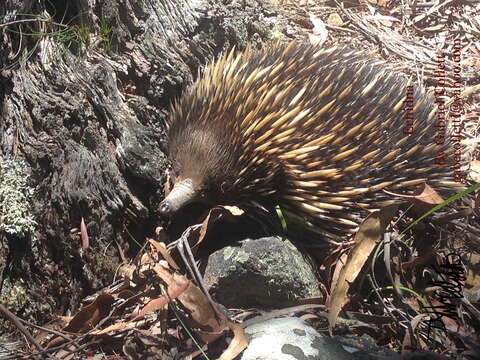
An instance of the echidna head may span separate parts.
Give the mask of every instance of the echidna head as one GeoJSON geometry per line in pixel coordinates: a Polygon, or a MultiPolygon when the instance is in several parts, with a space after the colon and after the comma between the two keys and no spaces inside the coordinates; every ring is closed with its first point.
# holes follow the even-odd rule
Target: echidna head
{"type": "Polygon", "coordinates": [[[159,212],[163,215],[171,215],[178,211],[179,209],[188,204],[194,202],[203,202],[207,201],[207,187],[206,178],[202,175],[205,173],[198,171],[199,172],[191,171],[193,167],[183,168],[188,171],[182,171],[183,169],[178,170],[174,165],[173,171],[170,172],[173,182],[173,187],[170,192],[162,202],[159,207],[159,212]]]}
{"type": "Polygon", "coordinates": [[[185,128],[180,132],[171,131],[169,145],[169,157],[173,165],[170,174],[173,186],[170,192],[159,206],[159,212],[164,215],[172,215],[185,205],[194,202],[198,202],[214,204],[224,200],[222,195],[231,187],[232,180],[228,180],[228,174],[232,173],[230,167],[233,162],[232,151],[226,150],[230,147],[220,143],[222,137],[216,134],[211,130],[185,128]]]}

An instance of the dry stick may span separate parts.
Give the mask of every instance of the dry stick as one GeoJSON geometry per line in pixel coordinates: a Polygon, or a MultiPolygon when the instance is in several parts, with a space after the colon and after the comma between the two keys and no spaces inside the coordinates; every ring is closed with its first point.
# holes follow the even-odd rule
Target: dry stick
{"type": "Polygon", "coordinates": [[[6,23],[0,24],[0,28],[5,27],[12,25],[19,24],[17,23],[34,22],[50,22],[51,24],[66,28],[68,28],[68,26],[60,23],[52,22],[48,20],[36,18],[32,18],[34,19],[28,19],[16,20],[6,23]]]}
{"type": "MultiPolygon", "coordinates": [[[[242,322],[240,325],[243,328],[268,320],[293,313],[315,309],[325,309],[325,305],[315,304],[307,304],[303,305],[299,305],[286,308],[282,309],[273,310],[266,313],[249,319],[242,322]]],[[[321,310],[317,311],[317,315],[325,318],[329,317],[327,313],[321,310]]]]}
{"type": "Polygon", "coordinates": [[[179,240],[177,248],[181,256],[191,275],[193,280],[196,280],[196,282],[207,298],[211,307],[215,314],[217,320],[223,319],[226,315],[218,306],[216,302],[212,299],[206,287],[202,277],[195,262],[194,256],[191,251],[190,245],[188,241],[189,234],[193,231],[195,231],[201,227],[201,224],[197,224],[190,227],[184,232],[179,240]]]}
{"type": "Polygon", "coordinates": [[[433,6],[425,12],[417,16],[413,19],[413,23],[416,23],[424,19],[428,16],[432,14],[436,11],[452,2],[454,0],[446,0],[445,2],[433,6]]]}
{"type": "MultiPolygon", "coordinates": [[[[37,352],[22,356],[18,355],[19,354],[0,358],[3,360],[10,360],[27,359],[38,356],[43,356],[45,359],[45,355],[52,353],[58,350],[65,350],[66,353],[65,356],[68,356],[69,354],[81,351],[88,347],[92,343],[87,343],[82,345],[74,351],[66,349],[64,348],[72,343],[73,343],[73,339],[72,341],[64,343],[58,346],[50,348],[46,350],[37,352]]],[[[47,359],[51,359],[58,360],[58,357],[47,357],[47,359]]],[[[82,339],[87,336],[85,335],[80,338],[82,339]]]]}
{"type": "MultiPolygon", "coordinates": [[[[384,32],[380,32],[369,24],[364,22],[356,15],[349,10],[344,8],[338,0],[334,0],[337,5],[340,9],[349,19],[352,25],[368,38],[373,40],[401,58],[411,61],[414,54],[418,54],[417,57],[423,64],[431,66],[436,66],[436,53],[434,49],[421,43],[412,43],[412,41],[397,39],[396,40],[386,36],[384,32]]],[[[447,70],[451,70],[454,66],[454,62],[452,60],[445,58],[445,66],[447,70]]],[[[427,79],[431,79],[433,71],[426,70],[427,79]]],[[[474,76],[476,79],[476,74],[468,75],[467,78],[474,76]]],[[[446,76],[451,80],[452,76],[446,76]]],[[[471,89],[476,91],[476,88],[471,89]]]]}
{"type": "Polygon", "coordinates": [[[22,319],[19,319],[19,321],[26,325],[30,326],[43,331],[48,332],[63,338],[65,340],[69,342],[74,344],[77,348],[80,348],[80,345],[75,341],[77,340],[72,339],[61,332],[34,324],[22,319]]]}
{"type": "MultiPolygon", "coordinates": [[[[386,41],[385,34],[373,29],[370,25],[362,23],[360,19],[356,16],[349,10],[344,8],[338,0],[334,0],[338,7],[349,19],[354,27],[355,27],[364,35],[368,38],[373,39],[379,44],[380,44],[393,53],[400,57],[408,60],[412,60],[412,48],[398,41],[397,45],[401,45],[405,51],[406,48],[408,53],[405,53],[399,49],[395,46],[396,44],[389,39],[386,41]]],[[[433,58],[431,49],[427,47],[420,44],[421,45],[415,45],[416,48],[424,48],[425,52],[421,60],[425,63],[431,65],[435,63],[431,59],[433,58]]],[[[421,55],[423,53],[418,50],[418,51],[421,55]]],[[[452,64],[449,62],[450,66],[452,64]]]]}
{"type": "MultiPolygon", "coordinates": [[[[17,327],[25,336],[38,350],[38,352],[29,355],[28,357],[39,355],[44,355],[55,351],[64,348],[70,344],[76,345],[74,346],[78,347],[74,350],[65,350],[69,353],[77,353],[85,348],[91,344],[89,343],[79,345],[78,341],[80,341],[88,335],[97,328],[101,324],[111,317],[113,310],[107,317],[107,318],[100,322],[96,327],[86,334],[83,335],[76,339],[70,339],[65,335],[59,332],[49,329],[43,328],[37,325],[29,324],[30,325],[37,328],[40,328],[55,334],[63,338],[68,341],[58,346],[48,349],[43,349],[23,325],[22,322],[29,323],[25,321],[18,318],[0,303],[0,310],[4,315],[7,318],[13,322],[17,327]]],[[[12,357],[6,357],[5,360],[14,359],[18,359],[17,354],[12,357]]]]}
{"type": "Polygon", "coordinates": [[[334,26],[326,24],[325,25],[325,26],[327,29],[334,30],[342,31],[355,34],[356,32],[350,29],[349,29],[342,27],[334,26]]]}
{"type": "MultiPolygon", "coordinates": [[[[32,354],[29,356],[39,355],[43,355],[54,352],[58,350],[63,350],[67,352],[66,356],[70,354],[74,354],[84,350],[94,342],[91,341],[81,345],[79,343],[84,340],[87,336],[92,335],[92,332],[96,330],[112,317],[113,313],[120,307],[125,305],[132,299],[141,296],[145,295],[145,293],[140,293],[126,299],[124,303],[112,309],[108,315],[108,316],[103,319],[92,329],[86,333],[81,335],[75,339],[71,339],[57,346],[38,352],[32,354]],[[72,344],[77,347],[74,349],[66,349],[67,345],[68,346],[72,344]]],[[[11,360],[18,359],[17,355],[10,357],[2,358],[2,360],[11,360]]],[[[68,338],[64,335],[58,332],[58,335],[65,339],[68,338]]],[[[131,329],[125,329],[118,332],[122,333],[131,329]]],[[[51,331],[53,333],[57,333],[50,329],[46,329],[47,331],[51,331]]]]}
{"type": "MultiPolygon", "coordinates": [[[[19,43],[17,51],[13,57],[10,58],[15,59],[20,53],[22,49],[23,41],[23,36],[22,29],[23,28],[19,27],[19,32],[20,34],[19,39],[19,43]]],[[[18,129],[17,132],[18,134],[18,129]]]]}
{"type": "Polygon", "coordinates": [[[12,322],[27,339],[30,343],[31,343],[40,351],[45,351],[40,344],[38,344],[36,340],[34,338],[28,331],[14,314],[7,309],[4,305],[0,303],[0,312],[2,312],[5,317],[12,322]]]}
{"type": "Polygon", "coordinates": [[[27,19],[17,20],[6,23],[0,24],[0,28],[2,27],[6,27],[12,25],[19,24],[17,23],[34,22],[39,21],[39,19],[35,18],[33,19],[27,19]]]}

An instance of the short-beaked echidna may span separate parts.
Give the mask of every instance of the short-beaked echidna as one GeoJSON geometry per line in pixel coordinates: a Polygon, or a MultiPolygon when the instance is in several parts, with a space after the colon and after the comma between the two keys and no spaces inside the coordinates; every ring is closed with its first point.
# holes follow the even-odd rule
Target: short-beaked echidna
{"type": "Polygon", "coordinates": [[[402,192],[412,190],[425,181],[437,190],[450,192],[461,185],[453,181],[452,171],[445,165],[436,164],[435,158],[447,145],[436,145],[435,110],[432,99],[403,75],[390,70],[382,62],[359,51],[340,49],[323,49],[313,45],[292,42],[268,46],[258,51],[250,47],[239,53],[232,51],[206,67],[204,73],[190,86],[173,106],[169,121],[168,139],[174,187],[159,207],[161,213],[171,214],[187,203],[195,201],[207,201],[213,204],[245,204],[251,202],[269,205],[279,204],[288,215],[305,221],[318,232],[327,235],[339,235],[352,232],[367,210],[391,204],[395,199],[384,191],[402,192]]]}

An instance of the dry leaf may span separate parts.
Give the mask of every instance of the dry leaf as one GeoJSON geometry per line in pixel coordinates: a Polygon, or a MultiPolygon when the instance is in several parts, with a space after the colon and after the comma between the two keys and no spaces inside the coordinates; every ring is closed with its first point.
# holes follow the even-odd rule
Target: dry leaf
{"type": "Polygon", "coordinates": [[[121,264],[118,270],[118,274],[122,277],[131,281],[132,280],[133,280],[134,273],[137,269],[137,266],[136,266],[132,264],[121,264]]]}
{"type": "Polygon", "coordinates": [[[162,280],[166,283],[167,287],[167,295],[161,296],[150,301],[149,301],[133,319],[134,320],[140,319],[144,316],[149,312],[164,308],[171,300],[177,298],[185,291],[186,291],[191,283],[187,278],[181,275],[177,274],[173,274],[167,269],[157,263],[154,265],[153,269],[162,280]]]}
{"type": "Polygon", "coordinates": [[[197,332],[204,342],[211,342],[220,336],[225,331],[228,320],[226,315],[221,311],[216,312],[212,307],[212,305],[207,297],[198,287],[185,277],[181,275],[173,273],[168,269],[159,264],[155,264],[154,270],[161,279],[167,284],[169,297],[161,297],[150,302],[140,313],[144,314],[148,311],[154,310],[166,304],[171,298],[177,298],[190,314],[190,317],[185,320],[191,327],[199,329],[197,332]]]}
{"type": "Polygon", "coordinates": [[[428,314],[423,313],[419,314],[412,319],[410,323],[412,324],[408,327],[404,337],[402,346],[403,350],[402,353],[408,352],[412,349],[426,349],[426,344],[421,340],[419,336],[416,336],[415,330],[418,325],[423,319],[423,318],[428,317],[428,314]]]}
{"type": "Polygon", "coordinates": [[[98,322],[108,315],[111,309],[111,306],[115,300],[114,296],[107,294],[100,294],[92,303],[88,305],[83,307],[72,319],[68,325],[64,329],[64,331],[76,333],[82,333],[86,332],[96,326],[98,322]]]}
{"type": "Polygon", "coordinates": [[[436,191],[427,184],[423,182],[419,187],[412,195],[403,194],[399,194],[384,190],[384,192],[399,198],[407,199],[411,202],[412,206],[411,210],[413,214],[417,214],[421,215],[425,213],[430,210],[437,205],[443,202],[444,200],[436,191]]]}
{"type": "MultiPolygon", "coordinates": [[[[43,325],[43,328],[48,329],[50,329],[58,331],[64,328],[71,321],[72,317],[61,316],[43,325]]],[[[39,343],[46,341],[51,333],[45,330],[40,330],[40,332],[35,336],[35,340],[39,343]]]]}
{"type": "MultiPolygon", "coordinates": [[[[99,321],[106,317],[110,312],[111,306],[115,300],[113,296],[106,294],[100,294],[92,303],[82,308],[74,317],[70,318],[67,325],[62,330],[66,332],[77,333],[84,333],[92,329],[97,325],[99,321]]],[[[46,346],[46,348],[54,347],[64,343],[66,339],[62,337],[58,336],[51,339],[46,346]]],[[[62,322],[68,318],[61,318],[62,322]]]]}
{"type": "Polygon", "coordinates": [[[411,201],[413,206],[412,210],[414,213],[423,214],[444,201],[444,199],[432,188],[428,184],[424,183],[420,187],[415,193],[411,201]]]}
{"type": "Polygon", "coordinates": [[[311,44],[320,46],[327,40],[328,36],[328,30],[327,30],[325,25],[322,20],[318,17],[314,15],[310,14],[310,19],[312,23],[314,26],[311,33],[309,35],[309,39],[311,44]]]}
{"type": "Polygon", "coordinates": [[[89,238],[86,225],[84,221],[84,219],[82,216],[81,220],[80,229],[82,244],[82,249],[85,250],[89,247],[89,238]]]}
{"type": "Polygon", "coordinates": [[[166,173],[165,171],[166,177],[166,179],[163,185],[163,189],[165,196],[165,197],[169,195],[172,185],[171,182],[171,169],[167,168],[166,173]]]}
{"type": "Polygon", "coordinates": [[[217,220],[225,218],[229,218],[232,216],[239,216],[243,214],[243,210],[239,209],[238,207],[232,206],[216,206],[210,210],[207,216],[202,223],[199,233],[199,237],[196,243],[192,246],[192,250],[197,248],[203,241],[209,230],[217,220]]]}
{"type": "Polygon", "coordinates": [[[168,296],[161,296],[157,298],[150,300],[140,311],[132,320],[134,321],[143,318],[147,313],[162,309],[164,310],[166,309],[166,305],[173,299],[177,297],[179,293],[175,293],[171,292],[168,296]]]}
{"type": "Polygon", "coordinates": [[[243,210],[236,206],[229,206],[225,205],[220,207],[223,208],[231,213],[231,215],[236,216],[240,216],[244,214],[244,210],[243,210]]]}
{"type": "Polygon", "coordinates": [[[378,0],[377,5],[381,7],[384,7],[388,5],[388,3],[392,0],[378,0]]]}
{"type": "Polygon", "coordinates": [[[480,183],[480,160],[475,160],[470,163],[470,176],[473,180],[474,182],[479,183],[480,183]]]}
{"type": "Polygon", "coordinates": [[[465,286],[463,290],[466,298],[472,303],[480,302],[480,255],[472,252],[468,256],[468,261],[466,261],[466,277],[465,286]]]}
{"type": "Polygon", "coordinates": [[[179,266],[176,263],[171,256],[167,249],[165,244],[161,242],[156,241],[152,239],[148,239],[149,243],[162,255],[163,259],[165,259],[171,268],[175,269],[176,270],[180,270],[179,266]]]}
{"type": "Polygon", "coordinates": [[[112,333],[112,332],[135,328],[137,326],[137,322],[123,322],[123,321],[111,325],[107,327],[104,329],[94,331],[90,334],[95,335],[102,335],[112,333]]]}
{"type": "Polygon", "coordinates": [[[348,252],[344,252],[336,262],[330,288],[330,294],[333,294],[335,288],[336,288],[340,274],[344,267],[347,261],[348,256],[348,252]]]}
{"type": "Polygon", "coordinates": [[[331,333],[337,318],[346,300],[348,291],[350,285],[357,277],[371,253],[382,237],[386,228],[396,213],[398,207],[393,204],[369,215],[361,224],[358,231],[355,236],[354,241],[356,245],[353,247],[348,255],[347,261],[340,274],[336,285],[332,292],[329,302],[329,315],[328,319],[329,323],[329,332],[331,333]]]}
{"type": "Polygon", "coordinates": [[[373,15],[368,15],[364,17],[365,19],[372,20],[377,24],[381,24],[388,27],[391,27],[393,22],[400,22],[400,20],[396,18],[389,16],[385,16],[377,13],[373,15]]]}
{"type": "Polygon", "coordinates": [[[339,27],[343,26],[343,21],[341,17],[337,13],[334,13],[330,14],[327,20],[327,24],[331,26],[339,27]]]}
{"type": "Polygon", "coordinates": [[[212,305],[209,300],[199,288],[192,283],[187,290],[178,297],[179,300],[182,304],[190,313],[193,325],[209,332],[222,332],[226,326],[227,318],[224,314],[223,319],[217,318],[218,315],[212,307],[212,305]]]}
{"type": "Polygon", "coordinates": [[[474,211],[477,216],[480,216],[480,190],[477,190],[476,193],[475,203],[474,207],[474,211]]]}
{"type": "Polygon", "coordinates": [[[225,351],[221,355],[218,360],[232,360],[236,358],[248,345],[248,341],[245,335],[244,329],[239,325],[233,322],[229,321],[227,325],[234,333],[234,337],[225,351]]]}

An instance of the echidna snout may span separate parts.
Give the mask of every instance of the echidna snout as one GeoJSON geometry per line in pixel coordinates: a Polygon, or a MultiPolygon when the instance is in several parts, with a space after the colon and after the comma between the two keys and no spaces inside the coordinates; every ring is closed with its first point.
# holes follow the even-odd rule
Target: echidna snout
{"type": "Polygon", "coordinates": [[[170,204],[165,200],[163,201],[162,201],[158,209],[161,215],[168,216],[172,214],[172,212],[170,204]]]}
{"type": "Polygon", "coordinates": [[[173,214],[179,210],[182,207],[196,200],[197,196],[196,197],[197,193],[194,188],[193,183],[191,179],[183,179],[183,180],[176,182],[174,186],[168,195],[160,204],[158,210],[162,215],[168,216],[173,214]]]}

